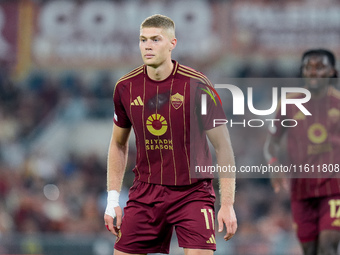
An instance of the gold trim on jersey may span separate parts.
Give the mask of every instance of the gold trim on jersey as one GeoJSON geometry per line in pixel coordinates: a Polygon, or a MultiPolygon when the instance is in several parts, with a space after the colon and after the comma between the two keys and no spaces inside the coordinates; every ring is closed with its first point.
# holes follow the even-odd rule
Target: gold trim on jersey
{"type": "Polygon", "coordinates": [[[124,80],[129,77],[134,77],[138,71],[138,74],[142,69],[143,71],[143,65],[142,65],[138,67],[126,74],[121,77],[117,82],[117,83],[121,81],[122,80],[124,80]]]}
{"type": "Polygon", "coordinates": [[[213,85],[207,77],[203,74],[193,69],[186,67],[182,65],[181,64],[178,68],[178,73],[179,73],[185,76],[197,79],[198,80],[199,80],[205,84],[213,87],[213,85]]]}
{"type": "MultiPolygon", "coordinates": [[[[144,137],[143,141],[145,148],[145,154],[147,159],[149,171],[148,183],[150,183],[151,173],[151,167],[148,152],[145,141],[146,139],[146,130],[144,118],[145,114],[145,107],[143,104],[142,119],[143,133],[144,137]]],[[[143,100],[145,103],[145,98],[146,80],[144,76],[143,87],[143,100]]],[[[141,144],[140,145],[141,147],[141,144]]]]}
{"type": "Polygon", "coordinates": [[[182,75],[195,79],[201,82],[206,85],[207,85],[207,88],[211,93],[215,98],[215,92],[214,92],[208,87],[214,87],[213,85],[207,77],[203,74],[191,68],[180,65],[177,72],[182,75]]]}
{"type": "MultiPolygon", "coordinates": [[[[183,104],[183,115],[184,131],[184,147],[187,161],[189,177],[189,182],[191,185],[191,175],[190,166],[190,162],[189,158],[186,143],[187,145],[186,127],[185,108],[185,104],[183,104]]],[[[185,98],[186,93],[185,95],[186,90],[187,82],[185,82],[184,89],[183,97],[185,98]]]]}
{"type": "Polygon", "coordinates": [[[143,67],[144,66],[140,66],[136,68],[128,73],[124,75],[119,79],[118,80],[115,85],[114,87],[113,94],[114,96],[115,92],[116,88],[117,88],[117,84],[127,79],[135,76],[141,73],[140,69],[141,71],[143,67]]]}
{"type": "MultiPolygon", "coordinates": [[[[131,122],[132,126],[134,126],[134,122],[132,112],[132,83],[131,81],[129,85],[130,85],[129,91],[130,95],[130,105],[129,110],[131,118],[131,122]]],[[[137,142],[138,141],[138,137],[136,137],[137,142]]],[[[137,170],[138,172],[138,169],[137,170]]]]}
{"type": "Polygon", "coordinates": [[[141,66],[135,69],[123,76],[117,81],[115,85],[115,89],[114,90],[116,89],[118,83],[122,82],[123,81],[136,76],[143,72],[143,66],[141,66]]]}
{"type": "Polygon", "coordinates": [[[186,76],[190,78],[193,78],[198,80],[204,84],[206,84],[206,82],[201,78],[193,75],[187,74],[183,72],[179,71],[176,72],[182,75],[186,76]]]}
{"type": "MultiPolygon", "coordinates": [[[[169,100],[169,126],[170,134],[170,138],[173,142],[172,124],[171,119],[171,100],[169,100]]],[[[174,150],[172,150],[173,160],[174,168],[175,180],[175,184],[174,184],[176,187],[177,183],[177,174],[176,163],[175,159],[174,150]]],[[[174,77],[171,82],[170,91],[170,98],[171,96],[173,88],[174,79],[174,77]]]]}
{"type": "Polygon", "coordinates": [[[180,63],[176,62],[176,66],[174,68],[173,74],[174,76],[177,71],[179,64],[180,63]]]}
{"type": "MultiPolygon", "coordinates": [[[[159,147],[160,154],[161,160],[161,186],[163,183],[163,162],[162,149],[160,145],[159,147]]],[[[158,101],[159,103],[158,99],[159,91],[159,86],[157,86],[157,99],[156,103],[157,101],[156,110],[156,114],[159,115],[158,112],[158,101]]],[[[166,129],[164,133],[163,134],[167,131],[167,127],[166,125],[166,129]]],[[[167,126],[166,120],[164,124],[166,124],[167,126]]],[[[162,116],[164,119],[164,120],[166,119],[162,116]]],[[[159,135],[158,138],[159,140],[159,135]]]]}
{"type": "MultiPolygon", "coordinates": [[[[130,97],[130,110],[129,108],[130,113],[132,126],[134,126],[134,122],[132,112],[132,82],[130,82],[130,91],[129,89],[130,97]]],[[[136,134],[136,142],[139,143],[140,139],[138,136],[138,134],[136,134]]],[[[140,174],[138,169],[136,166],[136,169],[138,173],[139,176],[138,181],[140,178],[140,174]]],[[[139,154],[139,159],[140,157],[140,151],[141,150],[137,149],[137,153],[139,154]]]]}
{"type": "Polygon", "coordinates": [[[130,75],[124,78],[122,76],[121,80],[120,78],[117,83],[121,82],[136,76],[142,73],[143,71],[144,70],[140,70],[140,71],[130,75]]]}
{"type": "Polygon", "coordinates": [[[136,180],[140,180],[141,175],[139,170],[136,164],[135,168],[138,174],[138,179],[136,180]]]}

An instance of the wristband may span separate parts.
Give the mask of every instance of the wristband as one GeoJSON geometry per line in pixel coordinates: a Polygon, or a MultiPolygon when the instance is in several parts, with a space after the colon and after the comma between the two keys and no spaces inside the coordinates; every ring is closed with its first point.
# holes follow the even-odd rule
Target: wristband
{"type": "Polygon", "coordinates": [[[268,162],[268,165],[270,165],[277,161],[277,158],[276,157],[272,157],[268,162]]]}
{"type": "Polygon", "coordinates": [[[115,219],[116,215],[114,208],[119,206],[119,197],[120,193],[115,190],[110,190],[109,192],[108,190],[107,202],[107,206],[105,212],[105,213],[115,219]]]}

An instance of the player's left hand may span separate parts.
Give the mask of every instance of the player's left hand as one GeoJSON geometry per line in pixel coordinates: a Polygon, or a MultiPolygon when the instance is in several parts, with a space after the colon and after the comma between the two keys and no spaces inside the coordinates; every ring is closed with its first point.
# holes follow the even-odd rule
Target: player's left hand
{"type": "Polygon", "coordinates": [[[227,241],[232,238],[235,233],[237,229],[237,222],[236,215],[234,210],[233,205],[222,205],[218,213],[217,220],[218,218],[218,232],[222,232],[225,224],[226,228],[226,234],[223,238],[227,241]]]}

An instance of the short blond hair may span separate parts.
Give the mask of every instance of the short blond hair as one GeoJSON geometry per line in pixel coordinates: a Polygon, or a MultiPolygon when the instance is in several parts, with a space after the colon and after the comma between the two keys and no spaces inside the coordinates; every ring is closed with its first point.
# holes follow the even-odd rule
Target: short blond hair
{"type": "Polygon", "coordinates": [[[162,28],[168,31],[169,35],[175,37],[175,25],[174,21],[170,18],[164,15],[159,14],[155,14],[145,19],[142,23],[140,27],[140,29],[153,27],[158,28],[162,28]]]}

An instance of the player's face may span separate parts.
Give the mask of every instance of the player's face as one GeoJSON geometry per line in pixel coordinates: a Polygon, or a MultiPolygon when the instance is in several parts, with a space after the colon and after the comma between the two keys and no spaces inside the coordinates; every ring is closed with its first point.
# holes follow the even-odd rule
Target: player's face
{"type": "Polygon", "coordinates": [[[171,59],[171,50],[175,47],[176,43],[176,39],[171,37],[168,32],[164,29],[160,28],[149,27],[147,28],[142,28],[140,31],[140,38],[139,45],[143,61],[146,65],[151,66],[156,68],[161,65],[165,62],[171,59]]]}
{"type": "Polygon", "coordinates": [[[308,89],[312,90],[313,91],[317,91],[323,88],[329,84],[329,79],[327,78],[333,77],[335,71],[331,64],[330,64],[328,59],[327,56],[318,56],[320,55],[312,56],[307,56],[304,60],[302,68],[302,76],[305,78],[308,89]]]}

